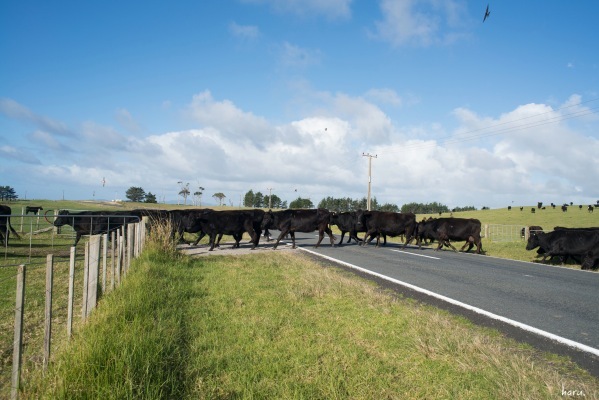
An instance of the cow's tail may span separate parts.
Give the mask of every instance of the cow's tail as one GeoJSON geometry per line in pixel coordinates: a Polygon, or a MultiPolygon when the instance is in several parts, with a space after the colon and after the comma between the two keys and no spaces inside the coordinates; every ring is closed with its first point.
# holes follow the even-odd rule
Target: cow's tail
{"type": "Polygon", "coordinates": [[[47,222],[51,225],[53,225],[53,222],[52,222],[48,219],[47,214],[51,211],[53,210],[48,210],[44,213],[44,217],[47,222]]]}
{"type": "Polygon", "coordinates": [[[12,226],[10,222],[10,217],[8,220],[8,225],[13,234],[17,237],[17,239],[21,240],[21,237],[20,236],[12,226]]]}

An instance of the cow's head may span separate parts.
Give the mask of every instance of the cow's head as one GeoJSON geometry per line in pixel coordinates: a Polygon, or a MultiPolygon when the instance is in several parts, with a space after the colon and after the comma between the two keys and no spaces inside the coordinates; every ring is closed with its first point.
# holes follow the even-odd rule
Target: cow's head
{"type": "Polygon", "coordinates": [[[264,215],[262,219],[261,228],[263,230],[271,228],[273,224],[274,220],[274,216],[272,210],[269,209],[268,211],[264,213],[264,215]]]}
{"type": "Polygon", "coordinates": [[[534,234],[536,235],[530,235],[527,242],[526,249],[527,250],[532,250],[540,245],[539,236],[539,234],[534,234]]]}
{"type": "Polygon", "coordinates": [[[69,218],[70,214],[68,210],[59,210],[57,214],[53,223],[54,226],[58,227],[69,224],[71,222],[69,218]]]}

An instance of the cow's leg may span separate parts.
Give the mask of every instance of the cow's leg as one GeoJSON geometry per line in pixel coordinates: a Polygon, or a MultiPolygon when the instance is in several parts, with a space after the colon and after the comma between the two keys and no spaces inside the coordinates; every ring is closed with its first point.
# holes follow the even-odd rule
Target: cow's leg
{"type": "Polygon", "coordinates": [[[368,230],[365,234],[364,239],[361,245],[364,246],[366,246],[372,241],[373,237],[374,231],[368,230]]]}
{"type": "MultiPolygon", "coordinates": [[[[76,236],[73,246],[77,246],[77,244],[81,238],[82,237],[82,233],[80,232],[76,232],[76,236]]],[[[8,240],[8,237],[7,238],[8,240]]]]}
{"type": "Polygon", "coordinates": [[[292,240],[292,249],[295,249],[296,248],[295,239],[295,232],[293,231],[289,231],[289,235],[291,236],[292,240]]]}
{"type": "Polygon", "coordinates": [[[241,233],[236,233],[232,235],[235,241],[235,242],[232,248],[239,248],[240,246],[240,241],[242,240],[243,232],[241,233]]]}
{"type": "Polygon", "coordinates": [[[199,242],[206,234],[202,231],[200,231],[200,232],[197,239],[196,240],[193,244],[195,246],[197,246],[199,242]]]}
{"type": "MultiPolygon", "coordinates": [[[[341,238],[339,243],[340,247],[343,243],[344,238],[346,231],[343,231],[342,229],[341,234],[341,238]]],[[[351,240],[351,234],[348,238],[348,244],[351,240]]]]}
{"type": "Polygon", "coordinates": [[[456,252],[457,252],[457,249],[453,246],[449,240],[446,240],[446,245],[447,245],[452,248],[453,251],[456,252]]]}
{"type": "MultiPolygon", "coordinates": [[[[216,239],[217,233],[214,232],[210,234],[210,246],[209,251],[213,251],[215,246],[217,245],[217,238],[216,239]]],[[[218,240],[219,241],[220,241],[220,237],[218,240]]]]}
{"type": "MultiPolygon", "coordinates": [[[[288,234],[289,230],[290,229],[282,229],[278,237],[274,246],[273,245],[273,250],[277,250],[276,249],[280,241],[284,236],[288,234]]],[[[295,245],[295,242],[294,243],[295,245]]]]}
{"type": "Polygon", "coordinates": [[[325,231],[328,235],[330,239],[331,246],[334,247],[335,247],[335,241],[336,239],[332,232],[332,230],[327,226],[325,229],[325,231]]]}

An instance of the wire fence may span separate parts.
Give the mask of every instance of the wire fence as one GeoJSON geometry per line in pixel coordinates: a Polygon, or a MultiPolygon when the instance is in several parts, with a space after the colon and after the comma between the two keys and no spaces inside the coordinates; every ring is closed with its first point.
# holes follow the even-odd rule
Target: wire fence
{"type": "Polygon", "coordinates": [[[483,226],[484,231],[482,236],[493,242],[510,242],[527,241],[530,235],[542,231],[533,229],[530,227],[522,225],[509,225],[487,224],[483,226]]]}
{"type": "MultiPolygon", "coordinates": [[[[50,221],[36,221],[37,216],[13,215],[13,220],[24,219],[22,224],[17,223],[20,240],[11,235],[8,243],[4,243],[0,273],[0,398],[18,398],[21,383],[29,377],[32,371],[47,368],[54,348],[66,345],[72,334],[73,325],[86,320],[103,294],[115,289],[126,274],[133,259],[141,254],[145,238],[145,220],[141,222],[121,224],[115,229],[116,221],[125,221],[122,215],[114,217],[104,233],[86,236],[74,247],[75,230],[64,227],[57,231],[50,221]]],[[[80,216],[80,221],[92,222],[92,216],[80,216]]],[[[91,233],[97,233],[98,229],[92,228],[91,233]]]]}

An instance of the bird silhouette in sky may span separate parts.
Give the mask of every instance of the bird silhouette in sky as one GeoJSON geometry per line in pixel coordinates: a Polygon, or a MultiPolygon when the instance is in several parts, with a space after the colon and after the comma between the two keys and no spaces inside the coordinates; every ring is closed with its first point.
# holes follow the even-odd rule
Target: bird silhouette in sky
{"type": "Polygon", "coordinates": [[[483,24],[488,17],[489,17],[490,13],[489,9],[489,5],[487,5],[483,20],[483,24]]]}

